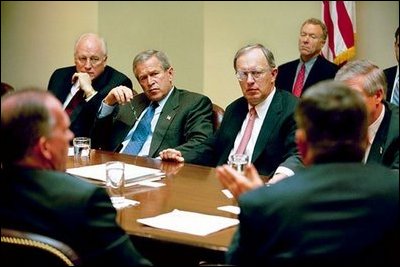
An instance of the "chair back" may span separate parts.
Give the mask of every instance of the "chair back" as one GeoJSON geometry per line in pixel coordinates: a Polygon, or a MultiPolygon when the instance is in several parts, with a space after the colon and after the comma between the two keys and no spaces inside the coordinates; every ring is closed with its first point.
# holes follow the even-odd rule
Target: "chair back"
{"type": "Polygon", "coordinates": [[[213,103],[213,120],[214,132],[219,128],[223,118],[224,114],[224,109],[216,104],[213,103]]]}
{"type": "Polygon", "coordinates": [[[26,266],[30,265],[49,266],[75,266],[80,264],[80,259],[73,249],[72,249],[67,245],[62,242],[46,236],[34,233],[10,229],[5,228],[1,228],[1,254],[2,262],[7,266],[26,266]]]}

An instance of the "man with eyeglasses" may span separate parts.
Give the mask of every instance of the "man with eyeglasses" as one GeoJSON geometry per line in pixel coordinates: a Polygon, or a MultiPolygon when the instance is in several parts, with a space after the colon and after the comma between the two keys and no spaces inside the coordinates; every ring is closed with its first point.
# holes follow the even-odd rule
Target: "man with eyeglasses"
{"type": "Polygon", "coordinates": [[[158,157],[160,151],[169,148],[175,148],[185,152],[193,150],[206,139],[213,134],[212,113],[212,103],[209,98],[201,94],[178,88],[174,85],[174,70],[165,52],[154,50],[146,50],[136,55],[133,61],[133,73],[144,92],[133,96],[132,90],[124,86],[117,87],[110,91],[101,104],[93,132],[92,147],[133,155],[152,157],[158,157]]]}
{"type": "Polygon", "coordinates": [[[283,64],[278,67],[278,75],[276,79],[276,85],[277,87],[291,92],[298,97],[312,85],[320,81],[334,78],[339,68],[337,65],[327,60],[321,55],[321,51],[326,41],[328,35],[326,25],[318,19],[314,18],[308,19],[302,24],[298,41],[298,47],[300,54],[300,58],[283,64]]]}
{"type": "Polygon", "coordinates": [[[162,159],[206,165],[215,167],[226,163],[230,155],[238,153],[249,155],[249,161],[255,165],[261,174],[271,177],[275,173],[274,179],[281,175],[288,176],[292,175],[297,167],[302,166],[295,143],[295,134],[296,126],[293,115],[297,100],[293,95],[275,87],[275,80],[278,73],[272,52],[260,44],[246,46],[238,50],[234,58],[233,64],[243,95],[227,107],[220,127],[214,135],[194,150],[187,152],[171,149],[164,150],[160,154],[162,159]],[[253,120],[251,134],[247,129],[250,120],[253,120]],[[241,144],[247,134],[246,146],[241,149],[241,144]]]}
{"type": "Polygon", "coordinates": [[[55,70],[49,81],[48,88],[63,104],[63,106],[70,118],[71,122],[70,128],[76,136],[90,136],[92,127],[98,110],[102,100],[113,88],[122,85],[133,89],[132,81],[126,75],[107,65],[107,49],[105,40],[96,34],[92,33],[87,33],[80,36],[75,44],[74,53],[75,66],[66,67],[55,70]]]}

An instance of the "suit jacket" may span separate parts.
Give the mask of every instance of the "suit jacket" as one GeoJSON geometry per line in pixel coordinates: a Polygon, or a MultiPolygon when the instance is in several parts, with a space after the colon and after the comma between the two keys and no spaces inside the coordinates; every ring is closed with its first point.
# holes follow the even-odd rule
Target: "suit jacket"
{"type": "Polygon", "coordinates": [[[399,107],[386,101],[382,102],[385,106],[385,112],[383,120],[377,132],[373,142],[371,146],[370,152],[367,159],[367,163],[376,162],[384,165],[392,169],[399,171],[399,147],[400,143],[399,138],[399,107]]]}
{"type": "Polygon", "coordinates": [[[17,229],[43,234],[64,242],[73,248],[81,256],[83,265],[94,266],[118,266],[149,265],[150,263],[140,255],[131,242],[128,235],[122,230],[116,222],[116,212],[112,205],[109,197],[104,189],[96,186],[66,173],[17,167],[4,170],[1,170],[1,206],[0,210],[2,225],[17,229]]]}
{"type": "MultiPolygon", "coordinates": [[[[212,101],[206,96],[178,88],[174,88],[163,108],[155,128],[150,146],[149,157],[159,157],[159,152],[167,148],[174,148],[181,151],[188,151],[195,148],[213,133],[212,114],[212,101]]],[[[119,151],[122,147],[122,143],[135,123],[136,119],[150,103],[145,94],[142,93],[135,96],[131,102],[134,110],[131,109],[131,105],[121,105],[116,108],[114,114],[101,119],[97,119],[93,133],[93,143],[94,147],[112,151],[119,151]]]]}
{"type": "MultiPolygon", "coordinates": [[[[272,175],[278,166],[282,165],[292,169],[300,165],[295,139],[296,124],[293,115],[295,107],[298,99],[288,92],[277,89],[269,108],[265,118],[256,143],[252,157],[252,162],[261,174],[266,175],[272,175]]],[[[229,154],[233,147],[236,137],[239,132],[248,112],[248,102],[243,96],[233,102],[226,108],[221,125],[214,136],[210,137],[207,141],[194,150],[183,154],[186,162],[211,166],[214,167],[219,165],[226,164],[229,154]]]]}
{"type": "MultiPolygon", "coordinates": [[[[70,118],[71,122],[70,129],[74,132],[75,136],[90,136],[94,121],[101,102],[105,97],[114,87],[122,85],[133,88],[131,80],[127,76],[120,72],[109,66],[106,66],[103,73],[91,82],[93,87],[98,93],[87,102],[84,100],[72,111],[70,118]]],[[[48,88],[62,103],[64,103],[69,93],[72,86],[71,81],[73,75],[76,71],[76,66],[72,66],[58,69],[53,73],[49,81],[48,88]]]]}
{"type": "Polygon", "coordinates": [[[227,254],[227,263],[250,266],[341,266],[398,266],[400,262],[398,255],[399,239],[399,177],[382,165],[364,165],[360,163],[332,163],[315,165],[275,184],[268,187],[264,186],[244,194],[239,199],[240,212],[239,216],[240,224],[227,254]]]}
{"type": "MultiPolygon", "coordinates": [[[[307,77],[304,83],[302,94],[311,86],[321,81],[334,78],[339,68],[337,65],[327,60],[323,56],[319,55],[318,56],[307,77]]],[[[297,59],[290,62],[283,64],[278,67],[278,73],[276,81],[276,87],[291,92],[295,81],[297,67],[299,63],[300,59],[297,59]]]]}
{"type": "Polygon", "coordinates": [[[393,89],[394,83],[394,81],[396,77],[397,66],[393,66],[393,67],[388,68],[384,70],[384,73],[386,77],[387,83],[387,88],[386,99],[389,103],[390,102],[393,89]]]}

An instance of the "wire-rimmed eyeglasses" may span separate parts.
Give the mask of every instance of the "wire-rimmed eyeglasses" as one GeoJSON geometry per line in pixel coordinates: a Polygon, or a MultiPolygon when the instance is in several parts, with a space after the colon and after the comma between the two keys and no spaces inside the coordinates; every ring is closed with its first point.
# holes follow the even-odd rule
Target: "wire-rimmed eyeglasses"
{"type": "Polygon", "coordinates": [[[92,66],[96,66],[100,64],[104,59],[104,57],[93,56],[89,58],[83,56],[81,57],[76,57],[76,59],[80,64],[84,65],[89,59],[89,61],[92,66]]]}
{"type": "Polygon", "coordinates": [[[244,81],[248,79],[248,75],[250,74],[254,80],[260,79],[268,70],[269,69],[263,69],[263,70],[245,71],[238,71],[236,72],[236,76],[239,81],[244,81]]]}

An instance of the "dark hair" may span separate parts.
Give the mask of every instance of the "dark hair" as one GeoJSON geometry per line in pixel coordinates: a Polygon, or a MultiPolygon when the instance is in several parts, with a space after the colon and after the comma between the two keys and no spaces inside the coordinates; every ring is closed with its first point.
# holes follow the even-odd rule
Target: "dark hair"
{"type": "Polygon", "coordinates": [[[20,160],[24,158],[34,146],[42,136],[49,136],[54,123],[54,119],[45,103],[46,99],[51,94],[44,90],[29,88],[15,91],[5,95],[1,99],[1,162],[6,165],[20,160]]]}
{"type": "Polygon", "coordinates": [[[399,27],[397,27],[395,34],[395,39],[397,39],[399,35],[399,27]]]}
{"type": "Polygon", "coordinates": [[[361,94],[351,89],[341,82],[333,81],[322,81],[311,87],[303,94],[295,111],[295,118],[299,129],[304,129],[309,143],[315,153],[314,163],[337,162],[359,162],[363,159],[366,145],[367,129],[367,112],[365,104],[361,94]]]}

